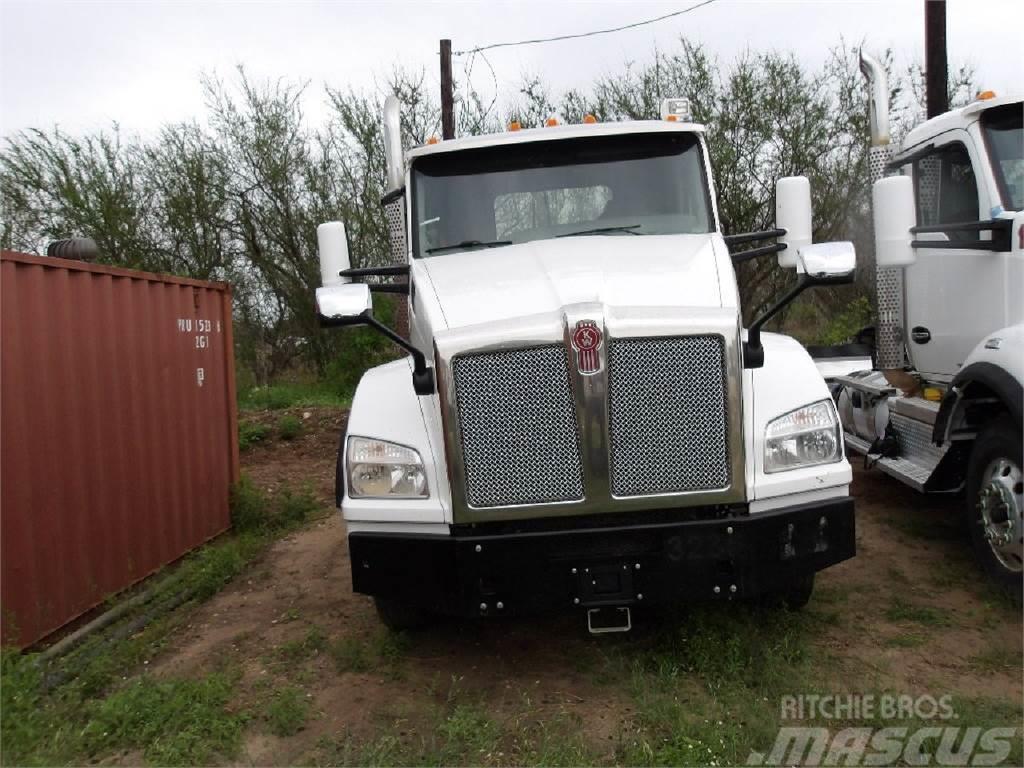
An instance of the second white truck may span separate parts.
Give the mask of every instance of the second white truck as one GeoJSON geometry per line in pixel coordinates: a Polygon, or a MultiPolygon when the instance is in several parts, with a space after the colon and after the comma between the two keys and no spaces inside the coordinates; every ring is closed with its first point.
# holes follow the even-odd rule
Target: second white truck
{"type": "Polygon", "coordinates": [[[862,53],[862,65],[870,91],[874,223],[876,243],[875,289],[878,311],[874,368],[831,379],[849,446],[876,467],[921,492],[965,492],[969,534],[980,561],[992,578],[1020,596],[1024,569],[1024,475],[1022,468],[1022,386],[1024,371],[1024,107],[1020,98],[983,92],[972,103],[937,116],[914,128],[897,149],[890,145],[886,75],[881,63],[862,53]]]}

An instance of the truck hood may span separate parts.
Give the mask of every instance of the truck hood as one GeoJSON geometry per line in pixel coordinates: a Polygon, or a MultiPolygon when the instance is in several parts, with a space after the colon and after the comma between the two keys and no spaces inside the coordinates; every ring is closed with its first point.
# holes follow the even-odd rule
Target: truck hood
{"type": "Polygon", "coordinates": [[[422,259],[448,328],[453,328],[555,311],[568,304],[594,302],[621,307],[661,307],[678,306],[716,308],[724,306],[712,234],[585,236],[531,242],[422,259]]]}

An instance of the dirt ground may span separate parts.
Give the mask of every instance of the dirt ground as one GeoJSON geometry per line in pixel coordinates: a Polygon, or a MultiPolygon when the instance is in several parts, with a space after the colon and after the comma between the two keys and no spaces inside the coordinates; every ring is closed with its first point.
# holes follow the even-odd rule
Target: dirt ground
{"type": "MultiPolygon", "coordinates": [[[[525,700],[535,723],[570,713],[587,743],[611,756],[617,733],[630,722],[634,700],[600,685],[590,660],[603,654],[601,642],[587,636],[580,615],[511,622],[448,622],[406,640],[400,675],[372,663],[355,664],[342,673],[323,643],[386,657],[390,647],[369,598],[352,593],[344,525],[332,508],[337,443],[345,414],[325,408],[297,411],[306,428],[294,441],[273,440],[243,453],[244,471],[264,489],[307,484],[324,503],[325,516],[278,543],[244,575],[194,613],[191,622],[155,663],[156,674],[191,675],[232,663],[241,671],[240,689],[255,700],[284,680],[300,689],[311,707],[303,727],[294,736],[275,736],[258,721],[250,724],[239,762],[252,765],[289,764],[307,760],[330,738],[371,739],[384,730],[401,735],[427,725],[420,714],[424,703],[443,701],[456,689],[470,690],[493,716],[519,717],[525,700]],[[289,653],[307,643],[312,650],[298,663],[288,662],[289,653]]],[[[974,562],[960,522],[962,500],[919,496],[878,472],[864,472],[854,458],[858,537],[858,557],[820,574],[811,607],[836,619],[814,642],[852,692],[882,685],[889,689],[947,691],[967,697],[980,696],[1020,703],[1022,627],[1019,613],[994,596],[974,562]]]]}

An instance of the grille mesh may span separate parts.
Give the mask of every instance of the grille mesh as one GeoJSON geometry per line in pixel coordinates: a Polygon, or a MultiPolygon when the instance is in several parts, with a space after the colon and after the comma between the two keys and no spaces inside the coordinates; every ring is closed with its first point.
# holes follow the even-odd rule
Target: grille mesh
{"type": "Polygon", "coordinates": [[[565,349],[561,344],[535,348],[464,356],[454,358],[452,365],[464,457],[467,500],[474,508],[578,500],[583,498],[583,483],[575,414],[568,375],[565,349]]]}
{"type": "Polygon", "coordinates": [[[609,433],[612,467],[612,491],[617,497],[726,488],[730,479],[726,382],[723,339],[716,335],[613,340],[609,348],[609,433]]]}

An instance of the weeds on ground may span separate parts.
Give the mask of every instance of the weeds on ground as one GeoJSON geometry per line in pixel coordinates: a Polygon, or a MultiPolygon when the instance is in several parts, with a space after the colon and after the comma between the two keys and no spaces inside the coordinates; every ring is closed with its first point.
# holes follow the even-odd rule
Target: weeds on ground
{"type": "Polygon", "coordinates": [[[136,680],[98,703],[84,732],[84,741],[89,754],[98,754],[115,749],[133,748],[141,750],[148,761],[158,765],[190,765],[207,764],[215,757],[230,757],[237,750],[246,716],[230,712],[230,703],[234,695],[234,680],[226,674],[214,674],[199,680],[158,680],[148,677],[136,680]]]}
{"type": "Polygon", "coordinates": [[[239,424],[239,448],[242,452],[248,450],[258,443],[265,442],[270,433],[269,427],[255,422],[241,421],[239,424]]]}
{"type": "Polygon", "coordinates": [[[266,708],[265,718],[272,733],[281,737],[291,736],[299,732],[303,727],[307,719],[310,707],[310,702],[300,689],[293,687],[287,687],[275,692],[266,708]]]}
{"type": "Polygon", "coordinates": [[[319,506],[309,490],[296,491],[287,486],[280,489],[270,500],[247,478],[243,477],[231,490],[232,527],[238,533],[254,532],[265,534],[277,532],[291,528],[306,521],[319,506]]]}
{"type": "MultiPolygon", "coordinates": [[[[126,675],[154,657],[173,632],[187,620],[188,612],[173,610],[178,606],[208,599],[240,572],[279,535],[304,520],[317,505],[309,494],[285,490],[270,500],[245,479],[232,490],[232,517],[237,530],[189,554],[173,571],[148,587],[154,595],[144,608],[131,612],[66,655],[46,666],[39,664],[39,655],[3,650],[0,671],[0,764],[79,764],[93,761],[118,750],[142,749],[147,762],[173,765],[207,763],[216,759],[230,759],[237,749],[248,713],[232,709],[236,676],[223,670],[199,679],[157,679],[147,676],[126,680],[126,675]]],[[[314,645],[326,642],[309,632],[303,642],[314,645]]]]}
{"type": "Polygon", "coordinates": [[[326,649],[327,645],[327,638],[321,629],[314,625],[308,629],[305,635],[301,638],[284,643],[277,649],[276,656],[282,661],[294,663],[309,657],[326,649]]]}
{"type": "Polygon", "coordinates": [[[286,415],[279,420],[277,426],[279,435],[282,440],[291,441],[300,436],[303,430],[303,426],[302,422],[298,417],[290,415],[286,415]]]}
{"type": "Polygon", "coordinates": [[[238,399],[239,408],[244,411],[259,410],[281,410],[292,407],[330,407],[343,408],[351,405],[351,394],[354,389],[344,389],[327,380],[318,381],[281,383],[263,387],[255,387],[240,393],[238,399]]]}
{"type": "Polygon", "coordinates": [[[900,596],[896,596],[889,607],[885,611],[886,620],[897,623],[914,623],[934,627],[948,627],[951,623],[949,618],[943,611],[929,606],[911,603],[900,596]]]}
{"type": "Polygon", "coordinates": [[[338,672],[362,673],[374,670],[385,670],[393,677],[401,675],[397,665],[403,658],[409,646],[409,639],[404,633],[382,630],[368,637],[348,636],[340,639],[329,646],[328,650],[334,660],[338,672]]]}

